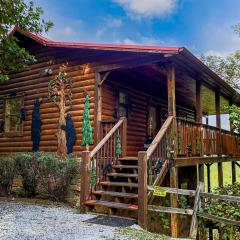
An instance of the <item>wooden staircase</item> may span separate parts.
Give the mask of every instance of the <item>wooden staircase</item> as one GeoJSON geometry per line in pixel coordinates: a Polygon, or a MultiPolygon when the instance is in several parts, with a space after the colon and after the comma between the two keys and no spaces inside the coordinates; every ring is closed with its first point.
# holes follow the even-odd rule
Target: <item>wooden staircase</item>
{"type": "Polygon", "coordinates": [[[105,180],[98,183],[95,190],[92,193],[91,200],[85,202],[85,205],[88,206],[89,210],[97,212],[106,214],[117,215],[134,218],[137,218],[138,202],[138,159],[134,157],[126,157],[118,159],[118,164],[112,166],[112,172],[107,173],[105,177],[104,175],[105,180]]]}

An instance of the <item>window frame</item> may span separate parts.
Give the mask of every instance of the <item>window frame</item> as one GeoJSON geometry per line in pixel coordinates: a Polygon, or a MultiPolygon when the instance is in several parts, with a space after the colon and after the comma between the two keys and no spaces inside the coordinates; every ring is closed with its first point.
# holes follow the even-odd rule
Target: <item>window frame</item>
{"type": "Polygon", "coordinates": [[[119,118],[121,117],[125,117],[128,118],[129,116],[129,94],[127,92],[120,89],[118,92],[118,106],[117,106],[119,118]],[[121,103],[120,100],[120,95],[121,93],[125,94],[126,103],[125,101],[125,103],[121,103]],[[126,112],[126,116],[120,116],[120,107],[124,108],[126,112]]]}
{"type": "MultiPolygon", "coordinates": [[[[24,101],[23,100],[22,96],[9,96],[5,98],[4,97],[3,112],[4,129],[3,135],[5,136],[3,137],[16,137],[21,136],[19,137],[23,136],[23,122],[25,121],[20,122],[20,131],[12,132],[6,132],[6,116],[7,118],[6,111],[6,105],[8,100],[18,98],[20,99],[21,108],[23,108],[24,101]]],[[[19,114],[21,114],[20,112],[19,114]]]]}

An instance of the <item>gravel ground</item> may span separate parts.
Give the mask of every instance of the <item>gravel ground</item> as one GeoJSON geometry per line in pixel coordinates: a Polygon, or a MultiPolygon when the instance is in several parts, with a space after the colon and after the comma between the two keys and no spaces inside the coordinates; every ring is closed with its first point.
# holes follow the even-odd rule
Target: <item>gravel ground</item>
{"type": "Polygon", "coordinates": [[[28,204],[8,202],[0,202],[0,239],[3,240],[74,240],[94,240],[103,239],[108,240],[112,239],[121,240],[127,240],[128,237],[120,235],[117,230],[120,227],[134,226],[134,222],[127,219],[90,214],[79,214],[73,209],[62,206],[41,206],[28,204]]]}

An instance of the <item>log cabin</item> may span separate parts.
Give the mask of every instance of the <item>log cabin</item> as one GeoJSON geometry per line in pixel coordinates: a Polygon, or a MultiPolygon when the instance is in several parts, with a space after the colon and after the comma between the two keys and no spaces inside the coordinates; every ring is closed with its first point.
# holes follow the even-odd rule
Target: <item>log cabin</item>
{"type": "MultiPolygon", "coordinates": [[[[67,73],[73,80],[72,115],[77,133],[77,139],[74,149],[74,154],[82,158],[81,171],[81,208],[83,212],[88,208],[104,212],[108,211],[112,214],[117,213],[137,218],[140,225],[146,229],[148,222],[148,205],[152,197],[147,185],[154,185],[168,184],[175,189],[185,182],[188,188],[194,189],[198,181],[204,181],[204,167],[205,163],[210,169],[210,164],[217,163],[219,187],[223,185],[223,162],[231,162],[233,181],[236,181],[236,166],[240,158],[240,149],[237,136],[228,130],[221,128],[222,114],[226,113],[225,105],[240,104],[240,95],[222,79],[212,71],[184,47],[141,46],[64,42],[52,41],[40,36],[14,28],[11,34],[18,38],[20,46],[25,48],[34,55],[37,61],[29,65],[25,71],[10,74],[10,80],[0,84],[0,119],[1,123],[0,144],[0,152],[4,154],[16,152],[26,152],[32,150],[31,134],[31,115],[35,100],[39,98],[44,99],[40,109],[42,124],[40,151],[56,152],[57,146],[56,134],[58,126],[59,111],[52,102],[48,100],[48,83],[58,72],[60,64],[67,64],[67,73]],[[84,103],[84,89],[88,92],[90,99],[90,110],[91,124],[93,128],[94,143],[88,152],[81,144],[81,134],[84,103]],[[203,122],[209,116],[215,116],[215,126],[210,126],[207,122],[203,122]],[[20,109],[24,109],[25,119],[20,122],[19,115],[20,109]],[[94,187],[90,185],[92,174],[96,176],[94,187]],[[120,141],[120,153],[115,149],[120,141]]],[[[176,214],[171,214],[171,236],[179,236],[178,218],[176,214]]],[[[176,195],[171,195],[171,206],[176,208],[178,204],[176,195]]],[[[208,187],[210,190],[210,178],[208,173],[208,187]]]]}

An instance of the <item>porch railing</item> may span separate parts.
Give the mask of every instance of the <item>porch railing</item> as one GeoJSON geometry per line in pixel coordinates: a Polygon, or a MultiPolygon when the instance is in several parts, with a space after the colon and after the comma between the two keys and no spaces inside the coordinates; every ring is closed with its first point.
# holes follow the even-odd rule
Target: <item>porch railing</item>
{"type": "Polygon", "coordinates": [[[80,198],[81,210],[83,212],[85,211],[84,202],[90,199],[92,189],[95,188],[96,184],[104,178],[104,170],[109,164],[113,165],[117,163],[119,157],[124,157],[126,154],[126,148],[127,126],[127,122],[126,118],[122,117],[118,121],[113,123],[109,121],[101,122],[100,133],[103,137],[99,143],[95,147],[91,152],[87,151],[82,151],[81,176],[81,194],[80,198]]]}
{"type": "Polygon", "coordinates": [[[239,136],[231,134],[231,132],[211,126],[199,123],[196,123],[184,120],[179,119],[177,120],[178,142],[178,155],[185,156],[201,156],[224,155],[232,155],[236,156],[240,154],[239,136]]]}
{"type": "Polygon", "coordinates": [[[166,120],[162,126],[160,130],[147,150],[148,151],[142,151],[138,153],[138,176],[139,174],[138,183],[138,221],[140,226],[146,229],[147,223],[147,210],[148,203],[152,198],[152,192],[148,193],[147,189],[148,185],[156,186],[161,184],[164,178],[168,171],[170,163],[169,160],[173,157],[171,157],[173,150],[174,145],[173,134],[173,117],[169,116],[166,120]]]}

